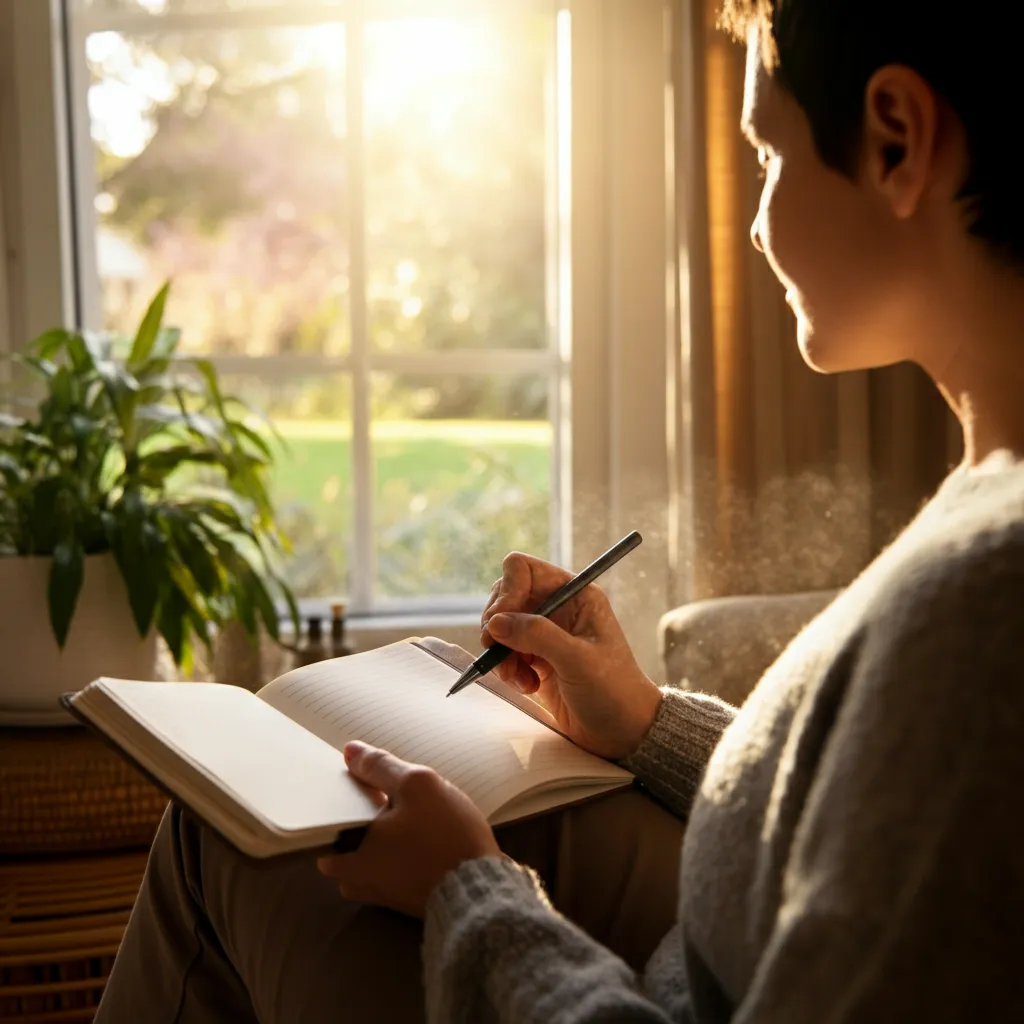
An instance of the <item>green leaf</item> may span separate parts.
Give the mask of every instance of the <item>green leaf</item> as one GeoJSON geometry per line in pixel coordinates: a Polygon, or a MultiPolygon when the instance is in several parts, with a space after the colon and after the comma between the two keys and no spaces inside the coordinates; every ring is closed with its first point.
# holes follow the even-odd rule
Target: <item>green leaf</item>
{"type": "MultiPolygon", "coordinates": [[[[248,420],[257,420],[261,428],[266,430],[285,454],[290,454],[292,450],[287,438],[282,434],[272,418],[261,410],[234,396],[224,395],[224,402],[226,407],[238,406],[240,410],[248,420]]],[[[234,418],[229,422],[237,424],[238,419],[234,418]]]]}
{"type": "Polygon", "coordinates": [[[105,433],[105,424],[95,418],[73,411],[69,419],[69,424],[75,437],[82,440],[100,437],[105,433]]]}
{"type": "Polygon", "coordinates": [[[6,480],[8,484],[13,486],[22,483],[26,478],[24,470],[17,460],[8,454],[4,453],[0,453],[0,473],[6,480]]]}
{"type": "MultiPolygon", "coordinates": [[[[202,395],[206,393],[202,385],[197,381],[163,372],[147,373],[145,368],[137,375],[140,383],[139,400],[140,406],[152,404],[166,408],[160,404],[167,401],[179,391],[187,395],[202,395]]],[[[147,367],[165,366],[166,363],[151,362],[147,367]]]]}
{"type": "Polygon", "coordinates": [[[210,617],[197,607],[190,594],[186,596],[186,609],[185,617],[187,621],[186,634],[189,626],[193,633],[197,636],[207,650],[212,650],[211,639],[209,629],[210,617]]]}
{"type": "Polygon", "coordinates": [[[268,633],[275,639],[279,637],[280,625],[278,613],[273,601],[258,573],[252,572],[249,583],[257,609],[268,633]]]}
{"type": "Polygon", "coordinates": [[[244,578],[239,580],[233,592],[233,596],[236,616],[243,625],[250,636],[256,635],[257,629],[256,612],[251,587],[245,586],[244,578]]]}
{"type": "Polygon", "coordinates": [[[254,446],[260,453],[262,457],[259,464],[267,464],[273,461],[273,456],[267,441],[256,431],[247,425],[239,421],[228,421],[228,425],[231,431],[240,434],[254,446]]]}
{"type": "Polygon", "coordinates": [[[47,379],[51,378],[57,371],[57,367],[55,363],[50,360],[40,357],[27,356],[19,358],[19,362],[35,371],[47,379]]]}
{"type": "Polygon", "coordinates": [[[84,405],[88,414],[98,417],[105,416],[107,411],[105,404],[109,401],[103,381],[96,378],[88,383],[85,390],[84,405]]]}
{"type": "Polygon", "coordinates": [[[22,448],[28,453],[52,453],[54,450],[54,445],[51,439],[42,434],[35,431],[26,429],[20,433],[19,438],[22,448]]]}
{"type": "Polygon", "coordinates": [[[221,488],[205,487],[197,490],[197,499],[192,503],[197,512],[207,515],[230,528],[246,533],[250,533],[254,509],[252,504],[233,491],[221,488]]]}
{"type": "Polygon", "coordinates": [[[199,591],[204,598],[215,598],[221,592],[221,580],[217,565],[201,534],[194,532],[190,521],[184,516],[176,515],[171,519],[173,540],[180,557],[180,563],[194,579],[199,591]]]}
{"type": "Polygon", "coordinates": [[[153,359],[168,360],[173,358],[180,342],[181,334],[180,328],[174,327],[164,327],[158,332],[151,355],[153,359]]]}
{"type": "Polygon", "coordinates": [[[194,364],[204,378],[208,389],[222,420],[227,421],[228,417],[225,407],[224,397],[221,392],[216,370],[211,362],[205,359],[196,359],[194,364]]]}
{"type": "Polygon", "coordinates": [[[136,468],[137,472],[147,485],[156,487],[161,486],[167,476],[184,465],[192,464],[199,465],[208,465],[219,464],[221,460],[219,454],[195,449],[186,445],[179,445],[166,448],[160,448],[140,456],[136,468]]]}
{"type": "Polygon", "coordinates": [[[186,651],[186,620],[189,606],[187,601],[173,582],[169,581],[161,601],[157,623],[159,631],[165,640],[176,665],[182,665],[186,651]]]}
{"type": "Polygon", "coordinates": [[[66,412],[71,408],[73,393],[73,380],[71,368],[63,364],[51,380],[51,395],[57,406],[61,411],[66,412]]]}
{"type": "Polygon", "coordinates": [[[64,648],[82,585],[84,574],[84,551],[75,537],[59,541],[53,553],[48,585],[48,601],[51,625],[59,647],[64,648]]]}
{"type": "Polygon", "coordinates": [[[142,422],[158,424],[168,427],[179,427],[183,433],[187,428],[187,414],[167,405],[156,403],[139,404],[136,410],[136,418],[142,422]]]}
{"type": "Polygon", "coordinates": [[[134,446],[134,422],[139,386],[137,381],[127,369],[112,361],[101,361],[96,364],[96,371],[103,383],[110,402],[114,410],[120,429],[125,440],[126,447],[130,448],[134,446]]]}
{"type": "Polygon", "coordinates": [[[77,374],[87,374],[95,369],[95,361],[93,352],[83,336],[75,333],[69,340],[67,348],[71,360],[72,366],[77,374]]]}
{"type": "Polygon", "coordinates": [[[88,352],[92,363],[95,364],[115,358],[114,352],[116,339],[110,333],[91,330],[82,330],[79,335],[88,352]]]}
{"type": "Polygon", "coordinates": [[[39,359],[49,361],[70,344],[75,337],[75,333],[63,328],[53,328],[40,335],[31,343],[31,347],[39,358],[39,359]]]}
{"type": "Polygon", "coordinates": [[[263,526],[269,523],[273,517],[270,499],[262,478],[257,469],[261,464],[247,458],[235,466],[229,481],[234,490],[252,505],[263,526]]]}
{"type": "Polygon", "coordinates": [[[212,418],[188,410],[180,399],[178,409],[158,403],[153,403],[141,406],[136,411],[136,416],[139,420],[156,423],[169,427],[177,427],[210,444],[216,450],[221,450],[221,443],[227,433],[225,427],[212,418]]]}
{"type": "Polygon", "coordinates": [[[53,555],[56,546],[59,528],[65,525],[61,515],[64,504],[64,481],[59,477],[50,477],[37,484],[32,494],[26,512],[30,532],[29,548],[25,553],[35,555],[53,555]]]}
{"type": "Polygon", "coordinates": [[[151,630],[160,595],[161,586],[166,577],[166,542],[157,526],[148,520],[148,509],[144,500],[136,489],[126,491],[120,504],[120,517],[114,516],[117,523],[111,545],[127,589],[129,601],[139,636],[145,638],[151,630]]]}
{"type": "Polygon", "coordinates": [[[142,365],[150,358],[159,334],[164,314],[164,310],[169,289],[169,282],[159,290],[149,306],[139,327],[130,353],[127,362],[129,368],[133,369],[142,365]]]}

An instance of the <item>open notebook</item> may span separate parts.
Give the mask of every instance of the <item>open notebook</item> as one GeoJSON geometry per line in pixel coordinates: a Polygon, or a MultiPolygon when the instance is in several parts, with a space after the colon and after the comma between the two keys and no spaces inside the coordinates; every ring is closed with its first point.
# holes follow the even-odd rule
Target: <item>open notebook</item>
{"type": "Polygon", "coordinates": [[[451,699],[445,698],[459,671],[414,642],[401,642],[375,651],[292,670],[254,694],[241,688],[213,683],[166,683],[100,679],[63,701],[72,713],[95,728],[150,777],[243,852],[256,858],[331,845],[340,832],[368,824],[379,811],[370,794],[348,774],[341,751],[347,741],[358,739],[434,769],[466,793],[492,824],[506,823],[630,784],[632,774],[573,745],[542,708],[489,675],[451,699]]]}

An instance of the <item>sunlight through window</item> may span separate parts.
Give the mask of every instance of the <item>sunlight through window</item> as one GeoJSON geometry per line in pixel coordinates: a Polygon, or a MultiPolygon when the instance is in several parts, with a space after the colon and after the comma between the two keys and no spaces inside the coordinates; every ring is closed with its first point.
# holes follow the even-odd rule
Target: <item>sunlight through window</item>
{"type": "Polygon", "coordinates": [[[567,84],[556,78],[555,7],[482,4],[473,16],[433,16],[426,0],[415,16],[351,16],[357,6],[251,0],[68,0],[82,294],[90,326],[126,332],[161,281],[173,280],[168,318],[182,328],[184,350],[212,358],[233,389],[265,409],[289,447],[278,456],[273,492],[297,551],[288,578],[304,598],[348,594],[356,611],[417,606],[477,607],[506,551],[519,547],[558,557],[558,516],[568,435],[555,424],[568,399],[567,318],[556,311],[566,292],[567,183],[567,142],[556,118],[567,84]]]}

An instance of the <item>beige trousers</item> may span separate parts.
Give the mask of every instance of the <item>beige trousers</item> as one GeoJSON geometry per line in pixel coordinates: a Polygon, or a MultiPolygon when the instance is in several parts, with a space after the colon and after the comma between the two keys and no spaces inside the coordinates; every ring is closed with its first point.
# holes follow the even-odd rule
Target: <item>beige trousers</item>
{"type": "MultiPolygon", "coordinates": [[[[312,856],[294,856],[266,863],[245,859],[187,813],[172,805],[165,815],[150,856],[146,874],[96,1020],[97,1024],[327,1024],[418,1021],[424,1018],[420,952],[421,923],[393,912],[343,901],[332,883],[317,872],[312,856]]],[[[683,824],[634,789],[496,831],[503,850],[539,872],[557,909],[639,970],[674,921],[683,824]]]]}

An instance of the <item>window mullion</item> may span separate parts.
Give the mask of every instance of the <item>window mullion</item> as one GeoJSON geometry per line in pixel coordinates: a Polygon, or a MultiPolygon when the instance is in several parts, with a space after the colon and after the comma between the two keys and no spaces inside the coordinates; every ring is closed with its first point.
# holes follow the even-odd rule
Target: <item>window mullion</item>
{"type": "Polygon", "coordinates": [[[372,522],[373,480],[370,428],[370,388],[365,221],[364,91],[365,66],[364,18],[361,4],[353,4],[346,30],[346,95],[348,208],[349,212],[349,264],[353,424],[351,458],[353,478],[353,527],[350,569],[350,601],[354,612],[367,612],[372,608],[374,559],[372,522]]]}
{"type": "Polygon", "coordinates": [[[552,342],[557,354],[556,370],[551,384],[553,435],[551,486],[552,502],[551,527],[553,559],[568,567],[573,561],[573,397],[571,385],[571,364],[573,348],[572,192],[572,14],[566,6],[556,12],[552,50],[552,94],[547,108],[550,121],[548,145],[551,164],[549,171],[549,221],[548,230],[550,307],[552,342]]]}

